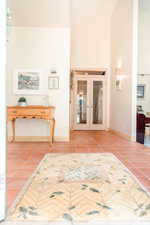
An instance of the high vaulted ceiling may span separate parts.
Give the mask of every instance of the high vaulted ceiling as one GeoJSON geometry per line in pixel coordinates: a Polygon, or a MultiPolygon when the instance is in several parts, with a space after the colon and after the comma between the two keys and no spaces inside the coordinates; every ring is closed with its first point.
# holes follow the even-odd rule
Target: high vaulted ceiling
{"type": "Polygon", "coordinates": [[[71,7],[73,7],[78,4],[78,7],[80,7],[80,2],[86,8],[91,6],[91,4],[97,4],[100,10],[99,14],[100,13],[105,13],[110,16],[111,16],[113,8],[118,0],[79,0],[81,1],[75,0],[8,0],[8,7],[11,9],[12,13],[12,25],[19,26],[33,26],[46,27],[50,27],[54,26],[57,27],[69,26],[70,22],[70,17],[71,7]]]}
{"type": "Polygon", "coordinates": [[[11,10],[12,14],[12,25],[19,26],[30,26],[45,27],[49,27],[53,26],[57,27],[58,26],[60,27],[65,26],[69,26],[70,11],[70,7],[69,4],[70,0],[8,0],[8,6],[11,10]]]}

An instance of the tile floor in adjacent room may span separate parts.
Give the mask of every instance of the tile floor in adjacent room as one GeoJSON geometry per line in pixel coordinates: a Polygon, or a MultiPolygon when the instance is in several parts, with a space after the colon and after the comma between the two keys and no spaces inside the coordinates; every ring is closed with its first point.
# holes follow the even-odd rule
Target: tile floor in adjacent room
{"type": "Polygon", "coordinates": [[[8,196],[7,206],[9,207],[15,199],[18,193],[37,166],[46,153],[95,153],[110,152],[120,159],[141,182],[150,192],[150,149],[144,146],[134,142],[130,142],[108,132],[98,131],[73,131],[71,134],[71,139],[69,143],[54,143],[51,148],[48,143],[8,143],[8,160],[7,183],[7,198],[8,196]]]}

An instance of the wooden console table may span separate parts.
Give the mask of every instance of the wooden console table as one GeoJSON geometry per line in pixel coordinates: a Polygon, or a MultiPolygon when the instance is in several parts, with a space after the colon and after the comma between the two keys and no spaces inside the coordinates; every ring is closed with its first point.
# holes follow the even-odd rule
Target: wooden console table
{"type": "Polygon", "coordinates": [[[55,108],[51,106],[48,107],[44,106],[24,106],[26,107],[18,106],[11,106],[7,107],[7,119],[8,121],[12,121],[13,134],[13,138],[12,140],[14,143],[15,139],[15,123],[16,119],[22,118],[23,119],[40,119],[47,120],[50,125],[50,133],[49,140],[50,144],[52,144],[54,140],[54,131],[55,125],[54,112],[55,108]]]}

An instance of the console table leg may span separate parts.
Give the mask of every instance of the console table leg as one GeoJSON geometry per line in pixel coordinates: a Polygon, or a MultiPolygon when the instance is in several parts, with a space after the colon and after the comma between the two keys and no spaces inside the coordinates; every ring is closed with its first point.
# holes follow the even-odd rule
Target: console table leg
{"type": "Polygon", "coordinates": [[[54,136],[55,124],[55,119],[53,119],[53,123],[52,128],[53,129],[52,132],[52,144],[54,141],[54,136]]]}
{"type": "Polygon", "coordinates": [[[13,134],[12,142],[16,141],[15,140],[15,120],[16,119],[12,120],[12,124],[13,134]]]}
{"type": "Polygon", "coordinates": [[[50,146],[52,146],[53,138],[53,120],[51,120],[49,121],[50,125],[50,133],[49,142],[50,146]]]}

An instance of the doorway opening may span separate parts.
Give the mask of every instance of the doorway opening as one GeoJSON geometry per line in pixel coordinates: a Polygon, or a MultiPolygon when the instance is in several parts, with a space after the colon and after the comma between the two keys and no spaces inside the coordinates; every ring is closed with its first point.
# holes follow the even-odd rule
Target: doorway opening
{"type": "Polygon", "coordinates": [[[150,147],[150,66],[149,62],[150,54],[150,46],[149,42],[150,36],[149,24],[150,18],[150,1],[146,0],[139,0],[139,23],[138,44],[138,69],[137,90],[137,141],[144,145],[148,147],[150,147]]]}
{"type": "Polygon", "coordinates": [[[104,71],[100,71],[99,73],[95,71],[94,70],[92,75],[92,71],[76,71],[71,74],[73,75],[72,100],[71,109],[72,107],[72,129],[75,130],[105,130],[106,128],[106,112],[107,100],[106,81],[106,75],[105,77],[106,72],[104,71]]]}

